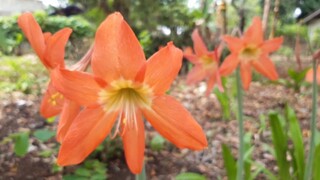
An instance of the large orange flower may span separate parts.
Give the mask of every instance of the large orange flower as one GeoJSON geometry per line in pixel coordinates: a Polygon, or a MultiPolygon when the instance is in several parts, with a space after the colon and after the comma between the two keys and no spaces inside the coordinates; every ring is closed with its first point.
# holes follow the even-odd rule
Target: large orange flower
{"type": "Polygon", "coordinates": [[[187,148],[198,150],[205,148],[207,144],[206,138],[200,126],[183,106],[173,98],[165,94],[181,67],[182,52],[171,43],[157,52],[146,61],[142,48],[133,32],[120,13],[114,13],[106,18],[96,32],[95,42],[91,65],[94,75],[88,73],[59,69],[53,70],[52,77],[54,86],[66,97],[84,106],[84,108],[73,122],[62,143],[58,157],[58,164],[63,166],[77,164],[83,161],[108,135],[115,123],[115,131],[113,135],[118,135],[122,137],[126,160],[131,171],[136,174],[141,172],[144,157],[145,139],[143,116],[147,119],[154,128],[166,138],[180,148],[187,148]]]}
{"type": "Polygon", "coordinates": [[[283,41],[283,37],[280,37],[264,41],[263,36],[262,23],[259,17],[255,17],[251,26],[247,30],[241,38],[238,38],[230,36],[224,36],[223,39],[227,44],[231,52],[231,54],[225,59],[220,68],[220,73],[224,76],[228,75],[233,72],[236,67],[240,64],[241,78],[243,83],[243,87],[246,91],[248,89],[251,81],[251,67],[253,67],[260,73],[268,78],[272,80],[278,80],[278,75],[275,68],[273,62],[269,58],[269,53],[277,50],[281,45],[283,41]]]}
{"type": "Polygon", "coordinates": [[[219,67],[219,61],[221,54],[221,52],[222,48],[217,48],[213,51],[208,51],[208,50],[199,34],[198,29],[195,29],[192,34],[192,38],[194,47],[195,54],[193,51],[190,47],[186,48],[184,52],[184,57],[190,61],[194,66],[192,70],[190,72],[187,77],[187,84],[193,84],[205,79],[207,79],[207,86],[206,95],[209,95],[211,91],[215,84],[217,84],[221,92],[222,90],[223,92],[223,87],[221,83],[221,80],[218,65],[219,67]]]}
{"type": "MultiPolygon", "coordinates": [[[[305,78],[307,82],[313,83],[313,69],[311,68],[306,74],[305,78]]],[[[317,84],[320,84],[320,66],[319,67],[318,65],[316,74],[317,78],[317,84]]]]}
{"type": "MultiPolygon", "coordinates": [[[[72,31],[70,28],[64,28],[53,35],[49,33],[43,33],[39,25],[31,13],[25,13],[18,17],[18,24],[24,33],[26,37],[29,41],[31,46],[34,50],[43,64],[47,69],[49,73],[58,66],[63,67],[65,66],[64,62],[65,46],[67,42],[72,31]]],[[[47,118],[50,117],[55,116],[61,113],[57,133],[57,140],[61,142],[67,130],[75,116],[80,112],[80,106],[75,103],[65,99],[63,95],[58,92],[53,86],[51,80],[48,85],[47,89],[43,97],[41,104],[40,112],[42,116],[47,118]]],[[[89,62],[92,51],[92,49],[88,51],[85,57],[71,68],[79,70],[84,70],[87,66],[89,62]]]]}

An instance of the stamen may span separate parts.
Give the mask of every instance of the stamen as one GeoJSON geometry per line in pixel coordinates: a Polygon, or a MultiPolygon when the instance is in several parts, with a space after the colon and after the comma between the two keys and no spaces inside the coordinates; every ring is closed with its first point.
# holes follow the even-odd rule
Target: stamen
{"type": "Polygon", "coordinates": [[[152,90],[149,86],[129,80],[119,79],[121,80],[114,81],[110,83],[110,86],[100,92],[99,93],[99,101],[104,111],[108,113],[114,111],[118,111],[119,113],[118,121],[115,127],[115,131],[110,138],[114,138],[118,134],[122,137],[128,128],[138,131],[137,115],[136,111],[140,108],[150,108],[152,100],[152,90]]]}

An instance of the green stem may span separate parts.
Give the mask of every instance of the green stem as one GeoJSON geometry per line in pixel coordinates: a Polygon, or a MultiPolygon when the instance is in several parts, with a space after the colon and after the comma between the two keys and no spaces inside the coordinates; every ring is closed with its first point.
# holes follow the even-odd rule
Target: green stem
{"type": "Polygon", "coordinates": [[[147,179],[146,176],[145,163],[143,164],[143,168],[140,174],[136,174],[135,176],[135,180],[146,180],[147,179]]]}
{"type": "Polygon", "coordinates": [[[237,94],[238,108],[238,118],[239,126],[238,124],[239,130],[239,153],[237,171],[237,180],[242,180],[243,178],[243,169],[244,159],[244,136],[243,117],[243,106],[242,91],[242,87],[240,75],[240,69],[238,66],[236,73],[237,94]]]}
{"type": "Polygon", "coordinates": [[[315,149],[316,122],[317,110],[317,61],[315,58],[313,61],[313,75],[312,94],[312,114],[310,126],[311,135],[310,138],[310,146],[308,158],[307,162],[306,171],[304,175],[304,180],[311,180],[312,178],[312,172],[315,149]]]}

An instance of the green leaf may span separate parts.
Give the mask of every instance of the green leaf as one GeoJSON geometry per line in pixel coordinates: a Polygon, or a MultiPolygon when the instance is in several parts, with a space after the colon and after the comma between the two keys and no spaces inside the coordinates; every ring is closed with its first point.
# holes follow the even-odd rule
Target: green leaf
{"type": "Polygon", "coordinates": [[[54,122],[56,118],[56,116],[52,116],[54,117],[47,118],[46,121],[50,124],[54,123],[54,122]]]}
{"type": "Polygon", "coordinates": [[[236,162],[232,154],[230,149],[227,145],[223,144],[222,145],[222,151],[224,162],[224,166],[226,170],[227,174],[229,180],[235,180],[236,178],[237,171],[237,167],[236,162]]]}
{"type": "Polygon", "coordinates": [[[186,173],[181,173],[176,176],[175,179],[176,180],[206,180],[206,177],[202,175],[196,173],[188,172],[184,172],[186,173]]]}
{"type": "Polygon", "coordinates": [[[28,151],[29,143],[29,133],[27,132],[21,132],[14,135],[14,141],[15,145],[14,146],[14,150],[15,154],[21,157],[25,155],[28,151]]]}
{"type": "Polygon", "coordinates": [[[315,158],[315,160],[313,164],[313,179],[315,180],[320,179],[320,160],[319,162],[320,156],[320,145],[319,143],[316,147],[315,152],[314,160],[315,158]]]}
{"type": "Polygon", "coordinates": [[[299,179],[303,179],[304,175],[305,168],[304,153],[304,149],[303,138],[298,120],[293,109],[291,107],[287,106],[286,107],[286,117],[289,123],[289,130],[292,142],[293,142],[293,160],[296,164],[296,171],[298,178],[299,179]]]}
{"type": "Polygon", "coordinates": [[[39,155],[42,157],[46,157],[44,158],[49,157],[53,154],[53,151],[50,149],[48,150],[44,150],[39,153],[39,155]]]}
{"type": "Polygon", "coordinates": [[[75,171],[75,175],[86,177],[90,177],[91,175],[91,171],[88,169],[80,167],[81,168],[79,168],[75,171]]]}
{"type": "Polygon", "coordinates": [[[55,132],[50,130],[44,129],[40,129],[42,130],[36,130],[33,135],[38,139],[41,141],[45,142],[46,141],[47,141],[54,136],[55,136],[55,132]]]}
{"type": "Polygon", "coordinates": [[[221,106],[223,113],[223,119],[228,120],[230,119],[231,115],[231,110],[229,97],[226,92],[220,92],[220,91],[217,87],[216,89],[215,87],[214,92],[221,106]]]}
{"type": "Polygon", "coordinates": [[[157,134],[156,137],[155,135],[151,141],[150,145],[152,150],[155,151],[161,151],[159,150],[163,149],[165,141],[165,140],[161,135],[157,134]]]}
{"type": "Polygon", "coordinates": [[[86,180],[89,178],[80,176],[74,175],[64,175],[63,178],[63,180],[86,180]]]}
{"type": "Polygon", "coordinates": [[[107,179],[107,176],[104,174],[96,174],[92,176],[91,176],[90,180],[103,180],[107,179]]]}
{"type": "Polygon", "coordinates": [[[251,146],[251,135],[252,137],[251,133],[246,133],[244,137],[244,148],[245,152],[244,157],[244,167],[245,175],[244,179],[251,179],[251,156],[254,149],[254,148],[255,147],[251,146]]]}
{"type": "Polygon", "coordinates": [[[277,162],[279,169],[279,173],[280,179],[285,179],[289,177],[290,177],[289,168],[290,168],[289,163],[286,158],[288,148],[287,141],[287,137],[285,133],[284,127],[281,125],[281,121],[280,118],[281,118],[278,113],[273,112],[269,114],[270,123],[272,134],[272,140],[274,147],[277,162]]]}

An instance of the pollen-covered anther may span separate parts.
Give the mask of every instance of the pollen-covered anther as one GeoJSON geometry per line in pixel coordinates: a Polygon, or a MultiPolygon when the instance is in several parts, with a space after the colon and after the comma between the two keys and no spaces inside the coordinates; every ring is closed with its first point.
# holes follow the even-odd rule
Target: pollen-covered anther
{"type": "Polygon", "coordinates": [[[121,79],[112,82],[109,87],[104,89],[99,92],[99,102],[102,106],[105,112],[119,111],[119,115],[115,133],[119,133],[121,127],[122,135],[126,128],[133,128],[137,129],[137,125],[136,112],[137,109],[146,108],[150,108],[152,101],[152,92],[151,88],[147,85],[139,83],[136,83],[130,80],[121,79]]]}
{"type": "Polygon", "coordinates": [[[56,106],[57,105],[59,100],[62,99],[63,99],[63,95],[58,92],[57,92],[53,94],[52,94],[49,99],[50,100],[48,100],[51,105],[56,106]]]}

